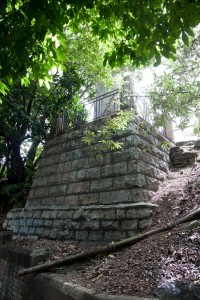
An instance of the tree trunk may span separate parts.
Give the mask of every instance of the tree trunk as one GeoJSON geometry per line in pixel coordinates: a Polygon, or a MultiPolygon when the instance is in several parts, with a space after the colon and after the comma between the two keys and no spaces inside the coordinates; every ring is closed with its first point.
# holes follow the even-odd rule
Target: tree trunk
{"type": "Polygon", "coordinates": [[[104,254],[116,252],[121,249],[132,245],[154,234],[170,230],[180,224],[191,221],[192,220],[200,218],[200,209],[196,210],[192,213],[185,216],[172,223],[168,223],[166,226],[155,229],[139,235],[114,243],[109,244],[109,245],[96,250],[91,251],[75,255],[70,256],[56,261],[46,263],[36,266],[19,271],[18,274],[20,276],[27,274],[37,273],[40,272],[49,270],[49,269],[54,267],[58,267],[71,264],[77,262],[82,261],[86,259],[90,259],[100,254],[104,254]]]}
{"type": "Polygon", "coordinates": [[[26,166],[25,164],[26,170],[26,181],[29,181],[27,182],[32,183],[32,178],[34,173],[34,169],[35,169],[37,164],[35,159],[36,155],[36,152],[38,147],[40,143],[40,141],[36,140],[34,140],[30,148],[26,157],[26,166]]]}
{"type": "Polygon", "coordinates": [[[25,169],[24,165],[20,152],[20,144],[16,143],[15,143],[11,145],[11,164],[10,171],[8,177],[8,179],[10,183],[20,183],[24,181],[25,177],[25,169]]]}

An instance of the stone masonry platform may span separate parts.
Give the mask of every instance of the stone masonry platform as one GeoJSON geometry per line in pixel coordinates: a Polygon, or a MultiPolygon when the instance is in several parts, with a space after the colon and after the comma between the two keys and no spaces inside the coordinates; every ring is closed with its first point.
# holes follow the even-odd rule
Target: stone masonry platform
{"type": "Polygon", "coordinates": [[[21,209],[15,209],[8,213],[7,220],[3,226],[12,227],[15,238],[19,238],[24,236],[29,238],[36,239],[39,237],[62,240],[93,241],[114,241],[127,238],[134,235],[143,229],[150,226],[152,213],[157,206],[153,204],[139,202],[134,204],[95,205],[82,206],[81,208],[76,206],[62,207],[37,207],[21,209]]]}
{"type": "Polygon", "coordinates": [[[88,129],[96,131],[104,123],[105,119],[85,125],[78,129],[69,130],[47,141],[38,169],[35,175],[25,209],[14,209],[8,213],[4,228],[13,230],[15,238],[26,237],[86,241],[114,241],[131,236],[150,226],[153,212],[156,207],[150,201],[152,196],[157,189],[160,181],[164,180],[169,164],[169,148],[163,148],[165,138],[142,119],[134,116],[127,129],[114,136],[115,140],[123,143],[123,150],[104,153],[102,157],[98,159],[90,155],[90,148],[82,142],[82,138],[88,129]]]}

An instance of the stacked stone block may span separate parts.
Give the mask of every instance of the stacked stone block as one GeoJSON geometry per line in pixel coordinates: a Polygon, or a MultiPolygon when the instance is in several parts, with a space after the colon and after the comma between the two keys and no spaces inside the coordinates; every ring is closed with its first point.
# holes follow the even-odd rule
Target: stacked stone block
{"type": "Polygon", "coordinates": [[[75,206],[51,208],[34,207],[30,209],[26,208],[22,211],[19,209],[12,210],[8,215],[5,226],[12,227],[15,238],[26,237],[33,239],[40,237],[51,239],[85,241],[90,241],[94,242],[101,241],[114,241],[127,238],[136,234],[143,229],[151,225],[152,210],[156,208],[156,205],[148,203],[139,203],[132,204],[98,205],[91,205],[79,207],[75,206]]]}
{"type": "Polygon", "coordinates": [[[83,143],[82,139],[87,129],[98,130],[105,120],[93,122],[77,129],[70,130],[56,137],[49,140],[46,144],[41,161],[35,176],[25,209],[21,210],[12,210],[8,215],[4,226],[14,231],[16,237],[23,236],[79,240],[102,241],[116,240],[133,235],[150,225],[154,206],[150,202],[151,197],[158,187],[160,181],[164,180],[169,161],[168,149],[162,147],[165,138],[153,129],[148,128],[151,126],[139,118],[134,118],[127,129],[113,137],[123,143],[123,150],[105,153],[102,157],[97,159],[91,155],[89,147],[83,143]]]}
{"type": "Polygon", "coordinates": [[[181,146],[183,147],[179,147],[179,146],[171,148],[170,151],[171,165],[176,168],[184,168],[190,166],[194,164],[198,155],[198,152],[195,148],[194,150],[194,145],[189,146],[185,145],[181,146]]]}

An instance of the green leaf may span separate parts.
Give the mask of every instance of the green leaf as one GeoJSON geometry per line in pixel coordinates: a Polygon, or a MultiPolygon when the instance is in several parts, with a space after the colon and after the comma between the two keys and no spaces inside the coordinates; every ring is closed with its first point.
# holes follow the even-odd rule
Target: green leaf
{"type": "Polygon", "coordinates": [[[186,46],[189,46],[189,39],[187,34],[183,31],[182,34],[182,40],[186,46]]]}
{"type": "Polygon", "coordinates": [[[28,86],[30,84],[30,80],[27,76],[22,78],[21,79],[21,84],[25,86],[28,86]]]}
{"type": "Polygon", "coordinates": [[[192,37],[196,36],[194,35],[194,31],[190,28],[189,27],[184,29],[186,33],[187,31],[188,35],[192,36],[192,37]]]}
{"type": "Polygon", "coordinates": [[[48,80],[45,80],[44,83],[47,89],[50,90],[50,85],[48,80]]]}
{"type": "Polygon", "coordinates": [[[0,79],[0,92],[4,95],[6,95],[9,90],[9,89],[0,79]]]}
{"type": "Polygon", "coordinates": [[[42,87],[44,82],[44,80],[43,79],[39,79],[38,82],[39,82],[39,86],[42,87]]]}

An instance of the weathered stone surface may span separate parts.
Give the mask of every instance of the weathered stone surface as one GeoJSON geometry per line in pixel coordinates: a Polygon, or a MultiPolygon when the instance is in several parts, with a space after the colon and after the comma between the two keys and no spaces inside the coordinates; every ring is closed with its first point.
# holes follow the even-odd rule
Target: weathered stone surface
{"type": "Polygon", "coordinates": [[[57,165],[51,165],[47,167],[39,167],[36,172],[35,176],[36,178],[42,176],[49,176],[51,174],[57,174],[57,165]]]}
{"type": "Polygon", "coordinates": [[[78,205],[79,201],[78,203],[79,200],[77,199],[79,198],[78,195],[68,195],[66,196],[60,197],[56,197],[54,204],[57,206],[72,205],[72,206],[74,205],[78,205]]]}
{"type": "Polygon", "coordinates": [[[66,195],[68,189],[68,185],[66,184],[61,184],[63,185],[58,185],[50,186],[49,191],[49,196],[53,196],[66,195]]]}
{"type": "Polygon", "coordinates": [[[73,220],[84,220],[85,218],[84,213],[84,209],[81,208],[79,209],[75,211],[74,210],[73,216],[73,220]]]}
{"type": "Polygon", "coordinates": [[[62,150],[62,145],[60,144],[58,145],[54,145],[50,147],[45,150],[45,154],[46,156],[50,156],[61,152],[62,150]]]}
{"type": "Polygon", "coordinates": [[[152,167],[153,171],[153,177],[158,180],[160,181],[164,181],[166,177],[166,173],[160,170],[153,168],[152,167]]]}
{"type": "MultiPolygon", "coordinates": [[[[73,239],[81,241],[115,241],[139,232],[151,225],[151,219],[155,206],[149,204],[150,199],[158,187],[158,181],[162,181],[168,168],[168,156],[166,151],[161,148],[160,143],[163,139],[155,132],[149,131],[144,137],[143,134],[147,128],[147,123],[141,124],[134,117],[127,130],[114,137],[123,143],[124,149],[119,151],[106,153],[100,158],[91,157],[89,147],[82,144],[82,133],[92,127],[88,124],[79,130],[71,130],[47,142],[44,152],[31,189],[25,209],[21,210],[15,210],[9,214],[4,226],[13,230],[16,237],[29,235],[33,238],[44,237],[54,239],[73,239]]],[[[95,130],[99,129],[100,124],[96,121],[93,125],[95,130]]]]}
{"type": "Polygon", "coordinates": [[[58,215],[58,211],[55,209],[56,210],[51,210],[51,219],[56,219],[58,215]]]}
{"type": "Polygon", "coordinates": [[[41,236],[42,236],[43,232],[44,232],[44,228],[40,227],[38,228],[36,228],[35,233],[36,235],[41,236]]]}
{"type": "Polygon", "coordinates": [[[195,161],[198,155],[195,150],[194,148],[194,144],[192,142],[192,146],[183,145],[182,147],[175,147],[170,149],[170,153],[171,163],[174,167],[179,168],[181,168],[189,166],[195,163],[195,161]]]}
{"type": "Polygon", "coordinates": [[[64,173],[63,172],[61,181],[62,183],[66,183],[70,182],[68,183],[73,182],[75,182],[77,177],[77,171],[72,171],[70,172],[64,173]]]}
{"type": "Polygon", "coordinates": [[[33,219],[26,219],[26,223],[25,221],[26,226],[30,226],[33,225],[33,219]]]}
{"type": "Polygon", "coordinates": [[[104,219],[107,220],[105,219],[111,220],[115,219],[115,210],[113,209],[109,209],[111,210],[106,210],[104,213],[104,219]]]}
{"type": "Polygon", "coordinates": [[[122,228],[129,230],[136,229],[137,229],[138,225],[138,220],[126,220],[122,221],[122,228]]]}
{"type": "Polygon", "coordinates": [[[44,197],[48,197],[49,193],[49,187],[48,186],[46,187],[38,188],[35,190],[34,197],[37,198],[44,197]]]}
{"type": "Polygon", "coordinates": [[[37,210],[33,212],[33,218],[35,219],[36,218],[40,218],[42,211],[41,210],[37,210]]]}
{"type": "Polygon", "coordinates": [[[84,205],[98,204],[99,202],[99,193],[92,193],[88,194],[80,194],[78,198],[78,205],[82,205],[86,206],[84,205]]]}
{"type": "Polygon", "coordinates": [[[48,227],[52,227],[53,223],[53,221],[51,220],[45,220],[44,222],[44,226],[48,227]]]}
{"type": "Polygon", "coordinates": [[[106,230],[115,230],[119,229],[119,221],[107,220],[109,221],[101,221],[101,227],[106,230]]]}
{"type": "Polygon", "coordinates": [[[56,194],[53,198],[53,196],[49,196],[45,198],[35,199],[35,201],[31,202],[33,201],[27,203],[26,206],[27,207],[28,207],[30,203],[31,205],[32,203],[34,204],[30,206],[33,207],[36,206],[36,208],[39,204],[42,207],[48,206],[47,207],[55,205],[56,201],[56,196],[55,198],[56,194]]]}
{"type": "Polygon", "coordinates": [[[159,298],[161,300],[187,300],[199,300],[200,298],[200,285],[198,284],[188,284],[180,282],[167,282],[165,283],[164,283],[156,289],[155,293],[159,298]]]}
{"type": "Polygon", "coordinates": [[[82,156],[83,151],[81,149],[77,149],[73,151],[72,154],[72,160],[76,160],[82,158],[83,154],[82,156]]]}
{"type": "Polygon", "coordinates": [[[62,219],[71,219],[73,214],[74,214],[74,210],[61,210],[57,212],[57,218],[62,219]]]}
{"type": "Polygon", "coordinates": [[[105,212],[106,211],[102,210],[98,209],[100,210],[95,210],[91,212],[90,217],[90,219],[93,219],[91,220],[96,219],[103,219],[104,218],[104,214],[105,212]]]}
{"type": "Polygon", "coordinates": [[[44,224],[44,219],[40,218],[42,219],[34,219],[33,225],[36,226],[43,226],[44,224]]]}
{"type": "Polygon", "coordinates": [[[88,179],[100,178],[101,171],[100,167],[97,167],[93,168],[85,169],[77,171],[77,180],[88,179]]]}
{"type": "Polygon", "coordinates": [[[144,186],[145,188],[153,191],[157,191],[159,186],[159,184],[157,180],[153,178],[146,176],[145,177],[146,184],[144,186]]]}
{"type": "Polygon", "coordinates": [[[92,192],[103,191],[107,191],[112,189],[112,178],[105,178],[107,179],[92,180],[91,185],[91,190],[92,192]]]}
{"type": "Polygon", "coordinates": [[[67,189],[67,194],[73,194],[71,195],[78,194],[83,194],[88,192],[89,193],[92,189],[91,190],[91,185],[90,181],[84,181],[86,182],[70,183],[69,182],[68,191],[67,189]]]}
{"type": "Polygon", "coordinates": [[[77,231],[75,234],[75,239],[78,241],[84,241],[88,240],[88,235],[89,235],[88,231],[82,230],[81,231],[77,231]]]}
{"type": "Polygon", "coordinates": [[[141,229],[149,228],[152,224],[152,219],[143,219],[145,220],[140,220],[139,223],[138,227],[141,229]]]}
{"type": "Polygon", "coordinates": [[[57,184],[61,183],[62,175],[63,174],[54,174],[56,175],[52,175],[45,179],[49,180],[48,181],[49,186],[50,185],[57,184]]]}
{"type": "Polygon", "coordinates": [[[94,220],[90,221],[82,221],[80,225],[82,230],[98,230],[100,227],[100,223],[99,225],[100,221],[98,220],[94,220]]]}
{"type": "Polygon", "coordinates": [[[31,235],[35,233],[36,228],[34,227],[29,227],[28,232],[29,235],[31,235]]]}
{"type": "Polygon", "coordinates": [[[101,193],[100,195],[100,199],[99,203],[106,204],[119,203],[123,203],[132,202],[131,195],[131,191],[129,190],[120,190],[118,191],[113,191],[111,192],[107,195],[104,194],[106,193],[101,193]]]}
{"type": "Polygon", "coordinates": [[[101,176],[104,177],[109,177],[117,175],[122,175],[127,174],[127,162],[125,161],[123,162],[114,164],[106,165],[101,168],[101,176]]]}
{"type": "Polygon", "coordinates": [[[116,212],[116,219],[125,219],[125,217],[126,211],[121,209],[117,209],[116,212]]]}
{"type": "Polygon", "coordinates": [[[74,240],[75,238],[75,231],[70,230],[70,231],[67,229],[63,231],[58,230],[60,231],[57,232],[57,236],[56,239],[61,240],[74,240]]]}
{"type": "Polygon", "coordinates": [[[62,162],[64,163],[59,163],[57,167],[57,171],[58,175],[60,173],[63,173],[61,174],[71,171],[71,162],[64,162],[66,163],[62,162]]]}
{"type": "MultiPolygon", "coordinates": [[[[89,236],[90,232],[95,230],[96,233],[100,231],[101,233],[94,236],[102,236],[103,232],[111,231],[115,232],[111,240],[115,240],[119,238],[119,236],[116,232],[120,232],[120,236],[128,236],[134,231],[137,232],[138,228],[142,226],[147,227],[141,221],[145,220],[155,207],[155,205],[143,202],[133,204],[96,205],[84,206],[80,208],[76,206],[65,207],[61,208],[57,207],[57,213],[55,210],[46,208],[42,210],[34,208],[34,213],[41,217],[34,219],[28,218],[18,219],[12,219],[8,220],[8,227],[12,225],[15,233],[19,233],[24,236],[30,234],[33,238],[42,237],[47,237],[53,239],[76,239],[77,235],[81,241],[82,240],[79,236],[79,232],[87,232],[88,240],[95,241],[96,237],[89,236]],[[38,227],[42,230],[37,230],[38,227]],[[139,227],[137,225],[139,220],[139,227]]],[[[102,239],[108,242],[108,236],[103,235],[102,239]]],[[[29,209],[22,210],[24,217],[29,210],[29,209]]],[[[9,214],[14,218],[16,214],[9,214]]]]}
{"type": "Polygon", "coordinates": [[[99,231],[90,231],[89,234],[89,238],[88,236],[89,241],[93,241],[97,242],[103,240],[104,234],[104,232],[102,231],[97,230],[99,231]]]}
{"type": "Polygon", "coordinates": [[[64,219],[66,220],[60,219],[55,219],[57,220],[53,220],[53,226],[52,226],[55,230],[57,228],[62,229],[66,227],[70,221],[71,220],[64,219]]]}
{"type": "Polygon", "coordinates": [[[99,200],[99,204],[108,204],[113,203],[112,200],[111,192],[101,192],[100,195],[99,200]]]}
{"type": "MultiPolygon", "coordinates": [[[[106,153],[106,154],[99,158],[92,157],[91,154],[88,158],[88,168],[92,168],[93,167],[107,165],[111,163],[111,153],[106,153]]],[[[89,154],[88,152],[87,155],[89,154]]]]}
{"type": "MultiPolygon", "coordinates": [[[[81,225],[81,223],[80,222],[70,221],[69,220],[68,226],[69,230],[79,230],[81,225]]],[[[83,227],[80,229],[84,230],[87,228],[83,228],[83,227]]]]}
{"type": "Polygon", "coordinates": [[[132,208],[134,209],[128,209],[126,213],[126,218],[131,219],[144,219],[150,217],[152,214],[152,210],[148,208],[144,208],[136,209],[132,208]]]}
{"type": "Polygon", "coordinates": [[[196,148],[200,148],[200,140],[199,139],[195,141],[194,146],[196,148]]]}
{"type": "MultiPolygon", "coordinates": [[[[48,182],[48,177],[39,177],[41,178],[36,178],[33,183],[32,187],[37,187],[46,186],[48,182]]],[[[56,177],[56,175],[53,175],[53,177],[56,177]]]]}
{"type": "Polygon", "coordinates": [[[87,158],[84,158],[80,159],[72,161],[71,165],[71,169],[72,171],[77,170],[79,170],[84,169],[88,167],[88,160],[87,158]]]}
{"type": "Polygon", "coordinates": [[[47,210],[47,212],[45,209],[43,212],[42,210],[41,218],[48,219],[51,217],[51,211],[47,210]]]}
{"type": "Polygon", "coordinates": [[[144,175],[137,174],[131,174],[133,175],[129,175],[118,177],[114,177],[113,180],[113,189],[123,189],[137,187],[145,187],[146,183],[144,175]]]}
{"type": "Polygon", "coordinates": [[[43,158],[40,162],[40,167],[49,166],[53,164],[51,163],[55,161],[51,158],[53,157],[43,157],[43,158]]]}
{"type": "Polygon", "coordinates": [[[120,162],[125,161],[136,159],[140,158],[139,157],[139,152],[137,148],[135,147],[133,147],[129,149],[124,149],[123,151],[119,151],[111,153],[111,161],[112,163],[116,163],[120,162]]]}

